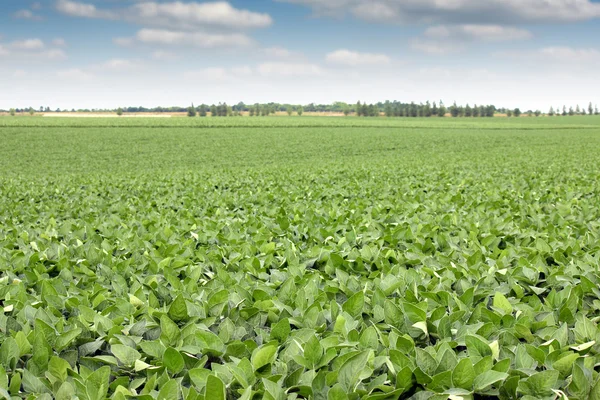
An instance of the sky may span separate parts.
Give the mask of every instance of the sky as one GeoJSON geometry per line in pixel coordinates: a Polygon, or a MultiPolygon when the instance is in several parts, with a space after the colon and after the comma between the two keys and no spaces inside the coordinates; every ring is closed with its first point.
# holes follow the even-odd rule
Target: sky
{"type": "Polygon", "coordinates": [[[318,103],[397,100],[404,102],[442,101],[446,104],[492,104],[496,106],[547,111],[549,107],[600,104],[600,0],[233,0],[229,1],[145,0],[0,0],[0,109],[32,107],[70,108],[115,108],[121,106],[162,106],[243,102],[318,103]]]}

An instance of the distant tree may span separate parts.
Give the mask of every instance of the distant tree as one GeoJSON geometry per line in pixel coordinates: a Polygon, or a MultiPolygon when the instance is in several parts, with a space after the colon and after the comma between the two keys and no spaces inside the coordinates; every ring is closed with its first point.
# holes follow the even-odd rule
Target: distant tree
{"type": "Polygon", "coordinates": [[[250,107],[249,110],[249,115],[250,117],[254,117],[255,113],[254,107],[250,107]]]}
{"type": "Polygon", "coordinates": [[[474,117],[478,117],[479,115],[480,110],[478,106],[475,104],[473,107],[472,112],[472,116],[474,117]]]}
{"type": "Polygon", "coordinates": [[[367,103],[366,102],[362,104],[361,111],[362,116],[366,116],[365,117],[369,116],[369,107],[367,103]]]}
{"type": "Polygon", "coordinates": [[[575,115],[575,113],[572,107],[570,107],[569,110],[568,115],[571,116],[575,115]]]}
{"type": "MultiPolygon", "coordinates": [[[[567,114],[566,106],[564,106],[563,105],[562,116],[566,116],[567,114]]],[[[571,110],[572,112],[572,107],[571,110]]]]}
{"type": "Polygon", "coordinates": [[[193,105],[193,104],[188,108],[187,115],[189,117],[195,117],[196,115],[196,111],[193,105]]]}
{"type": "Polygon", "coordinates": [[[207,115],[207,109],[208,109],[207,105],[203,104],[201,104],[199,108],[199,116],[202,117],[206,117],[207,115]]]}
{"type": "Polygon", "coordinates": [[[581,114],[581,111],[579,105],[577,105],[576,108],[575,114],[577,115],[581,114]]]}
{"type": "Polygon", "coordinates": [[[356,116],[360,117],[361,115],[362,117],[362,106],[360,101],[358,101],[356,105],[356,116]]]}
{"type": "Polygon", "coordinates": [[[434,101],[432,105],[431,114],[431,115],[436,116],[438,116],[438,108],[436,102],[434,101]]]}
{"type": "Polygon", "coordinates": [[[210,106],[210,109],[211,117],[217,117],[218,115],[218,111],[217,106],[213,104],[213,105],[210,106]]]}
{"type": "Polygon", "coordinates": [[[600,113],[597,106],[595,106],[594,113],[594,115],[600,115],[600,113]]]}
{"type": "Polygon", "coordinates": [[[550,116],[554,116],[555,114],[554,108],[551,106],[549,111],[548,114],[550,116]]]}
{"type": "Polygon", "coordinates": [[[123,111],[122,108],[119,107],[116,112],[116,113],[118,116],[122,116],[123,115],[123,111]]]}
{"type": "Polygon", "coordinates": [[[506,116],[510,118],[511,116],[512,118],[512,110],[508,109],[506,111],[506,116]]]}
{"type": "Polygon", "coordinates": [[[588,113],[589,115],[593,115],[594,110],[592,106],[592,105],[591,101],[588,106],[588,113]]]}
{"type": "Polygon", "coordinates": [[[34,109],[31,107],[30,106],[29,113],[32,117],[35,113],[34,109]]]}
{"type": "Polygon", "coordinates": [[[9,112],[11,116],[15,116],[15,109],[13,108],[12,107],[9,111],[9,112]]]}
{"type": "Polygon", "coordinates": [[[541,111],[540,110],[536,110],[534,114],[535,114],[536,117],[539,117],[541,115],[541,111]]]}
{"type": "Polygon", "coordinates": [[[581,113],[581,115],[586,115],[587,113],[585,109],[586,108],[582,108],[581,113]]]}
{"type": "Polygon", "coordinates": [[[472,109],[469,105],[468,103],[465,108],[464,115],[465,113],[465,117],[472,117],[472,109]]]}
{"type": "Polygon", "coordinates": [[[423,115],[426,117],[431,117],[432,113],[431,105],[430,105],[429,101],[427,101],[424,107],[423,111],[423,115]]]}
{"type": "Polygon", "coordinates": [[[293,108],[291,106],[287,106],[286,109],[287,115],[290,116],[291,116],[293,112],[293,108]]]}
{"type": "Polygon", "coordinates": [[[460,114],[460,110],[455,101],[450,108],[450,110],[451,116],[455,118],[459,116],[460,114]]]}
{"type": "Polygon", "coordinates": [[[297,112],[298,116],[302,116],[304,111],[303,107],[301,106],[300,105],[297,109],[297,112]]]}
{"type": "Polygon", "coordinates": [[[346,104],[343,108],[343,113],[346,117],[347,116],[350,114],[350,107],[347,105],[346,104]]]}
{"type": "Polygon", "coordinates": [[[528,117],[532,117],[533,116],[533,112],[532,110],[528,110],[527,113],[528,117]]]}
{"type": "Polygon", "coordinates": [[[516,117],[520,117],[522,113],[520,109],[519,108],[515,108],[513,112],[514,116],[516,117]]]}
{"type": "Polygon", "coordinates": [[[445,106],[443,102],[441,100],[440,103],[437,114],[439,118],[440,117],[445,117],[447,111],[445,106]]]}
{"type": "Polygon", "coordinates": [[[386,101],[384,110],[386,118],[387,117],[392,117],[393,115],[393,109],[390,102],[388,101],[386,101]]]}

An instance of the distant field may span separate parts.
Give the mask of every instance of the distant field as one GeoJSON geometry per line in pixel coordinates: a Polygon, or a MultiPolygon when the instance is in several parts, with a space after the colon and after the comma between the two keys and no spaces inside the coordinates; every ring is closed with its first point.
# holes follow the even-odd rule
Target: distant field
{"type": "Polygon", "coordinates": [[[304,117],[126,119],[0,118],[0,300],[5,313],[0,314],[0,391],[20,398],[32,393],[55,393],[87,399],[234,399],[555,399],[561,389],[571,400],[600,398],[597,367],[600,363],[600,117],[457,119],[318,118],[304,117]]]}
{"type": "Polygon", "coordinates": [[[400,128],[471,129],[530,129],[583,128],[590,127],[596,129],[600,124],[600,116],[546,117],[530,118],[526,117],[514,118],[401,118],[330,117],[326,118],[312,116],[277,117],[245,117],[145,118],[141,117],[129,118],[117,118],[93,117],[79,118],[57,117],[50,118],[42,117],[0,117],[0,127],[40,127],[44,128],[65,127],[145,127],[149,128],[170,127],[178,128],[183,127],[195,128],[216,127],[396,127],[400,128]]]}

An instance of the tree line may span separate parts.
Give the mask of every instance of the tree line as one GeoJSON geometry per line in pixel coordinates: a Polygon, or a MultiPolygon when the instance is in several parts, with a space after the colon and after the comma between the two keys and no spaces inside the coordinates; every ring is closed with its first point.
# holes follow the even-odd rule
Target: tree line
{"type": "MultiPolygon", "coordinates": [[[[519,108],[512,109],[504,108],[498,108],[493,105],[457,105],[455,101],[451,106],[446,106],[443,101],[435,101],[416,104],[415,102],[405,103],[398,101],[389,101],[374,103],[359,102],[352,104],[341,102],[335,102],[331,104],[319,104],[311,103],[306,105],[277,103],[263,103],[247,104],[240,102],[234,105],[223,103],[209,105],[203,104],[196,106],[183,107],[177,106],[148,108],[140,106],[120,107],[116,109],[57,109],[53,111],[48,107],[39,107],[40,112],[115,112],[119,115],[126,113],[181,113],[186,112],[188,116],[193,117],[198,116],[202,117],[211,116],[215,117],[240,116],[244,113],[252,117],[257,116],[267,116],[277,113],[285,112],[289,115],[301,115],[306,112],[341,113],[347,116],[351,114],[362,117],[377,117],[383,115],[387,117],[444,117],[448,115],[452,117],[493,117],[497,114],[503,114],[509,117],[519,117],[524,114],[531,116],[539,116],[543,114],[540,110],[531,110],[523,111],[519,108]]],[[[553,107],[544,115],[553,116],[599,115],[598,107],[590,102],[587,108],[578,106],[572,107],[553,107]]],[[[27,108],[13,108],[7,111],[12,115],[27,113],[34,115],[38,110],[32,107],[27,108]]]]}

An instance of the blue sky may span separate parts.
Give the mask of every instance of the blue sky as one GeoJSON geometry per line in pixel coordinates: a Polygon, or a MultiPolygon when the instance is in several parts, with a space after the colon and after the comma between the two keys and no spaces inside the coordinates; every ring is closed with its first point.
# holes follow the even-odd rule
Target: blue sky
{"type": "Polygon", "coordinates": [[[600,103],[600,81],[597,70],[600,65],[600,2],[588,0],[238,0],[226,2],[155,0],[63,0],[21,1],[7,0],[0,2],[0,92],[0,108],[37,106],[99,108],[126,105],[185,105],[190,103],[255,102],[329,103],[335,101],[375,101],[389,99],[420,102],[431,101],[488,104],[545,110],[551,106],[600,103]]]}

